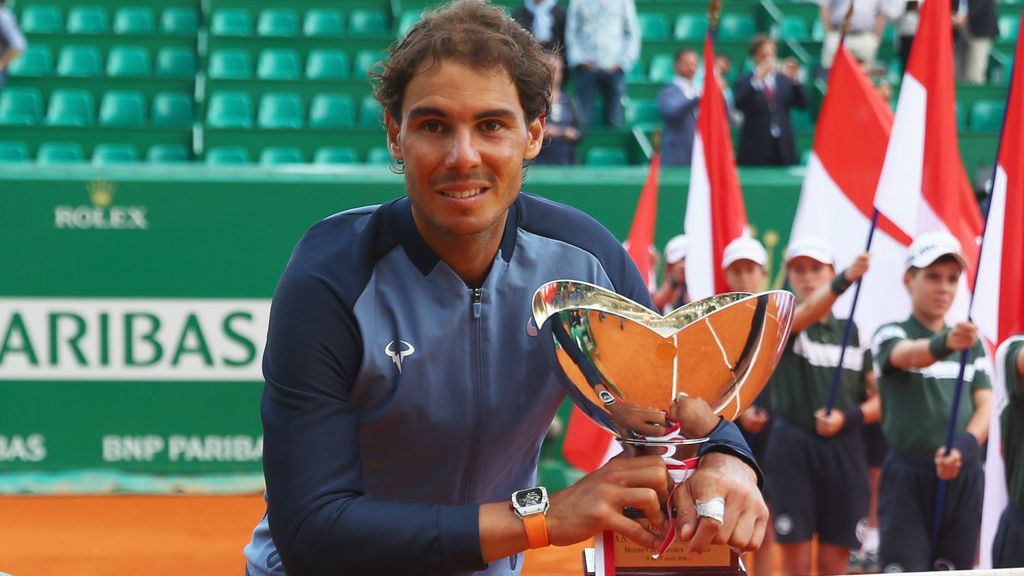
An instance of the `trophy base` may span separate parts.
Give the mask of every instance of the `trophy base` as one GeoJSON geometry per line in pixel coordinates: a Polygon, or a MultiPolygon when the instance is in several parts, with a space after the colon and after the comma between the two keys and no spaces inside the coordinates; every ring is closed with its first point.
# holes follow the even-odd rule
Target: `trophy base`
{"type": "Polygon", "coordinates": [[[667,576],[671,575],[746,576],[746,571],[739,556],[726,545],[712,545],[702,554],[688,557],[685,551],[685,543],[677,542],[672,545],[661,558],[656,560],[651,557],[654,551],[646,549],[615,533],[606,531],[597,537],[594,548],[586,551],[584,555],[584,573],[588,576],[667,576]]]}

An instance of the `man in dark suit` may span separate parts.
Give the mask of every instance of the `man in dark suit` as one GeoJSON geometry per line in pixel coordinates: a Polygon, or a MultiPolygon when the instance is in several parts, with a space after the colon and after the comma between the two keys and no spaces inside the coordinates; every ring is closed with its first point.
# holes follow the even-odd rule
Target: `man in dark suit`
{"type": "Polygon", "coordinates": [[[794,61],[787,62],[782,74],[777,71],[775,42],[766,35],[758,34],[751,42],[750,54],[755,66],[754,72],[738,79],[733,86],[734,105],[744,116],[737,157],[737,164],[747,166],[780,165],[795,165],[799,160],[790,115],[790,107],[806,108],[807,102],[802,85],[797,78],[798,67],[794,61]]]}
{"type": "Polygon", "coordinates": [[[957,80],[973,84],[984,84],[993,42],[1000,34],[994,0],[953,0],[954,26],[958,30],[961,42],[957,49],[956,60],[957,80]]]}
{"type": "Polygon", "coordinates": [[[671,84],[664,87],[658,94],[658,109],[665,128],[662,143],[662,164],[666,166],[688,166],[691,160],[696,121],[697,108],[700,100],[700,93],[693,81],[698,65],[698,55],[694,50],[682,49],[676,53],[674,67],[676,74],[671,84]]]}

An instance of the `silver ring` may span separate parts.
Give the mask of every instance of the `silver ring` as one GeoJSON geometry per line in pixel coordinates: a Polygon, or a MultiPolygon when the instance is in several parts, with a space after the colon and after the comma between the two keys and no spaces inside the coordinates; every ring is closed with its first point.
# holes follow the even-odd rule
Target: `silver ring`
{"type": "Polygon", "coordinates": [[[706,502],[699,500],[695,503],[698,516],[707,518],[724,525],[725,501],[722,497],[715,497],[706,502]]]}

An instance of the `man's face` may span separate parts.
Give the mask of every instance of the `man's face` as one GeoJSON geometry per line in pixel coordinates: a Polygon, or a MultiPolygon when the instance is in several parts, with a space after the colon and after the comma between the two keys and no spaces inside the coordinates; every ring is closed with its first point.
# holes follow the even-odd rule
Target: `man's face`
{"type": "Polygon", "coordinates": [[[683,52],[675,63],[675,70],[678,75],[688,79],[692,79],[697,71],[698,65],[698,61],[696,53],[692,52],[683,52]]]}
{"type": "Polygon", "coordinates": [[[943,318],[951,306],[957,290],[959,278],[962,271],[960,265],[955,262],[942,262],[933,264],[923,269],[913,269],[904,274],[904,283],[910,295],[913,309],[915,314],[926,319],[932,319],[943,318]]]}
{"type": "Polygon", "coordinates": [[[772,42],[766,42],[760,46],[754,58],[756,64],[760,64],[763,62],[773,64],[776,58],[776,45],[772,42]]]}
{"type": "Polygon", "coordinates": [[[833,267],[806,256],[799,256],[791,260],[787,266],[787,274],[788,280],[796,296],[801,300],[805,299],[823,285],[830,282],[835,274],[833,267]]]}
{"type": "Polygon", "coordinates": [[[521,186],[523,161],[537,156],[543,138],[543,119],[526,124],[516,87],[504,69],[482,70],[451,61],[423,64],[406,87],[403,101],[401,126],[388,114],[385,121],[393,157],[404,162],[407,193],[412,203],[414,219],[420,232],[431,245],[441,242],[464,241],[473,236],[501,235],[507,210],[517,197],[521,186]]]}
{"type": "Polygon", "coordinates": [[[734,292],[745,292],[752,293],[761,292],[766,275],[765,269],[760,265],[750,260],[745,259],[741,259],[729,265],[725,270],[725,279],[729,289],[734,292]]]}

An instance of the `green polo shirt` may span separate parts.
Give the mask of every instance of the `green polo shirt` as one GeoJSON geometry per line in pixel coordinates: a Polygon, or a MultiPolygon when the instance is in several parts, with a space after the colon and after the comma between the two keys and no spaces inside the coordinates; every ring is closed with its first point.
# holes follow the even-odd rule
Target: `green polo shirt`
{"type": "Polygon", "coordinates": [[[1021,388],[1021,379],[1017,370],[1016,361],[1017,356],[1024,347],[1024,336],[1018,336],[1007,344],[1003,369],[1008,403],[1000,415],[1002,442],[1007,487],[1010,500],[1018,507],[1024,507],[1024,392],[1021,388]]]}
{"type": "MultiPolygon", "coordinates": [[[[955,352],[925,368],[901,370],[890,365],[889,358],[894,346],[904,339],[930,338],[935,334],[913,317],[906,320],[883,325],[875,333],[872,346],[879,376],[879,390],[882,407],[882,431],[889,445],[898,451],[925,458],[932,458],[936,450],[945,443],[947,430],[959,368],[960,352],[955,352]]],[[[963,433],[974,411],[972,391],[992,388],[984,350],[979,340],[970,350],[964,377],[964,390],[961,396],[955,434],[963,433]]]]}
{"type": "MultiPolygon", "coordinates": [[[[826,405],[839,357],[843,335],[847,321],[837,319],[831,313],[821,322],[817,322],[798,333],[791,334],[779,363],[768,385],[768,390],[773,414],[811,433],[815,432],[814,412],[826,405]]],[[[871,356],[869,351],[860,347],[857,328],[854,324],[851,335],[851,341],[844,356],[840,387],[833,408],[843,411],[860,403],[866,394],[866,383],[864,376],[871,368],[871,356]]]]}

